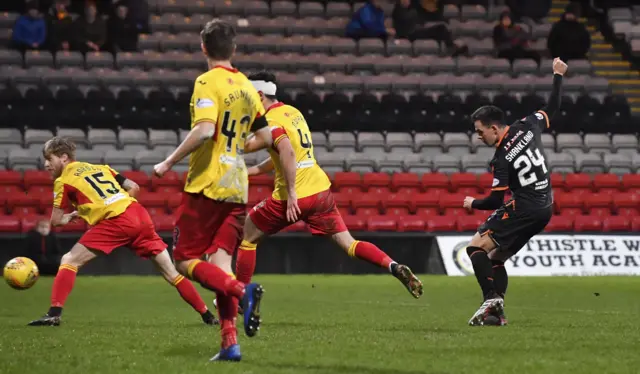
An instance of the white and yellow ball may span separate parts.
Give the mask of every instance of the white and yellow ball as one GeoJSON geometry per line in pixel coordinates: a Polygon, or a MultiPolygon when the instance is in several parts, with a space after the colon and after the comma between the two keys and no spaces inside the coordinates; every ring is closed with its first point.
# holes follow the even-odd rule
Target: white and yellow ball
{"type": "Polygon", "coordinates": [[[6,282],[14,289],[23,290],[31,288],[35,284],[39,277],[39,270],[34,261],[26,257],[16,257],[7,262],[4,268],[3,275],[6,282]]]}

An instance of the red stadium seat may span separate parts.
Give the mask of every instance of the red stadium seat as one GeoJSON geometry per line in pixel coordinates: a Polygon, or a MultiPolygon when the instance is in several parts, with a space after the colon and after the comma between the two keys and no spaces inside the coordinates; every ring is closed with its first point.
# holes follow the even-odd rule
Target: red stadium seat
{"type": "Polygon", "coordinates": [[[606,208],[610,209],[612,203],[612,199],[611,195],[604,193],[596,193],[585,196],[584,201],[584,205],[587,210],[594,208],[606,208]]]}
{"type": "Polygon", "coordinates": [[[335,193],[334,195],[333,193],[334,200],[338,208],[347,208],[353,211],[352,196],[358,196],[356,195],[349,194],[343,193],[335,193]]]}
{"type": "Polygon", "coordinates": [[[439,205],[441,209],[456,208],[462,208],[463,203],[464,201],[465,195],[461,194],[442,194],[439,198],[439,205]]]}
{"type": "Polygon", "coordinates": [[[21,221],[17,217],[13,216],[8,216],[2,215],[0,218],[0,232],[15,233],[19,233],[21,230],[21,221]]]}
{"type": "Polygon", "coordinates": [[[606,189],[613,190],[619,190],[622,186],[620,178],[617,175],[608,173],[610,174],[598,174],[594,176],[593,183],[594,187],[597,191],[606,189]]]}
{"type": "Polygon", "coordinates": [[[437,208],[428,208],[424,207],[426,208],[417,208],[415,212],[415,215],[423,218],[428,218],[434,216],[439,216],[439,209],[437,208]]]}
{"type": "Polygon", "coordinates": [[[367,229],[367,223],[366,219],[360,216],[357,216],[351,215],[349,216],[344,216],[343,219],[345,224],[350,231],[366,231],[367,229]]]}
{"type": "Polygon", "coordinates": [[[12,211],[15,209],[23,207],[29,207],[33,208],[38,209],[40,205],[40,199],[36,196],[28,195],[24,193],[18,193],[7,196],[7,202],[6,202],[8,209],[12,211]]]}
{"type": "Polygon", "coordinates": [[[175,217],[171,215],[160,214],[158,215],[152,215],[152,220],[154,224],[156,232],[169,232],[174,230],[175,224],[175,217]]]}
{"type": "Polygon", "coordinates": [[[396,217],[401,217],[410,215],[410,212],[408,207],[393,207],[385,210],[383,214],[396,217]]]}
{"type": "Polygon", "coordinates": [[[166,215],[167,213],[167,209],[166,211],[165,207],[147,207],[144,209],[146,209],[151,217],[162,215],[166,215]]]}
{"type": "Polygon", "coordinates": [[[156,190],[161,187],[170,186],[179,189],[184,185],[178,173],[174,171],[169,171],[161,178],[153,176],[151,177],[150,182],[152,189],[156,190]]]}
{"type": "Polygon", "coordinates": [[[382,202],[380,198],[377,194],[360,194],[362,195],[353,196],[352,203],[357,215],[379,215],[382,207],[382,202]]]}
{"type": "Polygon", "coordinates": [[[635,233],[639,233],[640,231],[640,216],[635,216],[637,217],[633,217],[631,221],[631,232],[635,233]]]}
{"type": "Polygon", "coordinates": [[[249,188],[248,194],[250,199],[254,198],[259,200],[260,201],[272,195],[273,189],[271,186],[259,185],[250,185],[249,188]]]}
{"type": "Polygon", "coordinates": [[[21,173],[16,171],[1,170],[0,173],[0,185],[21,186],[23,185],[23,177],[21,173]]]}
{"type": "Polygon", "coordinates": [[[33,186],[46,186],[50,187],[53,183],[51,176],[47,171],[32,170],[28,170],[24,172],[23,179],[23,183],[26,190],[33,186]]]}
{"type": "Polygon", "coordinates": [[[602,218],[595,216],[576,216],[575,218],[574,227],[577,232],[596,232],[602,230],[602,218]]]}
{"type": "Polygon", "coordinates": [[[443,211],[443,215],[448,216],[452,216],[456,217],[461,216],[468,216],[470,215],[470,211],[464,208],[445,208],[443,211]]]}
{"type": "Polygon", "coordinates": [[[31,186],[27,191],[28,196],[29,195],[40,194],[48,194],[53,197],[53,185],[51,184],[47,186],[41,185],[31,186]]]}
{"type": "Polygon", "coordinates": [[[478,189],[482,192],[490,190],[492,188],[493,180],[493,174],[491,173],[482,173],[478,178],[478,189]]]}
{"type": "Polygon", "coordinates": [[[37,192],[29,193],[28,195],[33,197],[37,199],[38,201],[38,206],[43,210],[44,208],[52,206],[53,202],[53,192],[51,191],[41,191],[37,192]]]}
{"type": "Polygon", "coordinates": [[[545,229],[545,232],[570,232],[573,230],[574,218],[573,216],[553,216],[545,229]]]}
{"type": "Polygon", "coordinates": [[[478,179],[476,175],[471,173],[456,173],[451,175],[450,179],[450,183],[453,190],[456,191],[461,188],[465,188],[471,187],[477,190],[478,183],[478,179]]]}
{"type": "Polygon", "coordinates": [[[624,190],[636,189],[640,189],[640,174],[626,174],[622,176],[622,185],[624,190]]]}
{"type": "Polygon", "coordinates": [[[389,232],[397,230],[397,222],[395,217],[391,216],[370,216],[367,221],[368,229],[370,231],[385,231],[389,232]]]}
{"type": "Polygon", "coordinates": [[[86,223],[83,219],[77,218],[76,219],[70,222],[66,225],[56,227],[55,230],[57,232],[83,232],[87,230],[87,225],[86,223]]]}
{"type": "Polygon", "coordinates": [[[420,178],[417,174],[411,173],[396,173],[391,176],[391,184],[392,190],[399,193],[412,194],[416,194],[420,192],[421,188],[420,178]]]}
{"type": "Polygon", "coordinates": [[[566,188],[569,192],[576,189],[580,189],[591,190],[592,188],[592,182],[590,177],[588,174],[580,173],[576,173],[574,174],[567,174],[565,180],[566,188]]]}
{"type": "Polygon", "coordinates": [[[166,207],[167,203],[167,197],[165,194],[154,192],[148,192],[150,193],[141,194],[136,198],[143,206],[148,207],[166,207]]]}
{"type": "Polygon", "coordinates": [[[449,179],[446,174],[440,173],[427,173],[422,176],[421,183],[423,190],[432,189],[436,189],[449,190],[450,186],[449,179]]]}
{"type": "Polygon", "coordinates": [[[575,194],[569,193],[557,193],[554,197],[554,203],[558,212],[562,213],[563,210],[571,208],[576,209],[582,209],[583,205],[583,202],[579,196],[575,194]]]}
{"type": "Polygon", "coordinates": [[[167,195],[172,194],[180,194],[183,190],[183,186],[175,185],[173,186],[160,186],[156,188],[155,187],[155,192],[160,193],[167,195]]]}
{"type": "Polygon", "coordinates": [[[148,188],[151,186],[149,177],[145,172],[139,171],[124,171],[120,174],[126,178],[129,179],[137,184],[142,188],[148,188]]]}
{"type": "Polygon", "coordinates": [[[392,210],[394,211],[393,215],[408,215],[412,209],[411,195],[404,193],[398,193],[396,194],[392,194],[386,199],[382,200],[382,204],[383,210],[387,211],[386,215],[391,213],[388,212],[392,210]],[[398,213],[403,212],[405,213],[398,213]]]}
{"type": "Polygon", "coordinates": [[[0,185],[0,202],[5,201],[6,201],[7,197],[13,194],[19,193],[23,193],[24,192],[22,186],[18,185],[0,185]]]}
{"type": "Polygon", "coordinates": [[[559,212],[560,214],[560,216],[567,217],[573,217],[577,216],[582,215],[583,211],[581,208],[564,208],[559,212]]]}
{"type": "Polygon", "coordinates": [[[428,219],[427,218],[426,229],[429,232],[435,232],[452,231],[456,231],[456,220],[450,217],[440,216],[435,216],[428,219]]]}
{"type": "Polygon", "coordinates": [[[424,193],[412,197],[411,204],[412,202],[412,210],[417,212],[417,211],[425,208],[432,209],[436,211],[439,207],[439,196],[435,194],[431,193],[424,193]]]}
{"type": "Polygon", "coordinates": [[[612,215],[611,211],[609,208],[597,207],[598,208],[593,208],[587,211],[587,215],[589,215],[601,217],[607,217],[612,215]]]}
{"type": "Polygon", "coordinates": [[[254,185],[271,186],[271,188],[273,188],[274,182],[274,178],[272,175],[262,174],[261,175],[253,176],[249,177],[249,185],[254,185]]]}
{"type": "Polygon", "coordinates": [[[617,214],[620,216],[628,217],[632,217],[639,216],[640,214],[640,210],[636,208],[621,208],[617,209],[617,214]]]}
{"type": "Polygon", "coordinates": [[[355,172],[336,172],[333,178],[332,184],[336,191],[340,191],[345,188],[354,188],[358,190],[362,190],[362,178],[360,174],[355,172]]]}
{"type": "Polygon", "coordinates": [[[338,207],[338,210],[342,217],[346,216],[351,215],[353,214],[352,210],[348,207],[338,207]]]}
{"type": "Polygon", "coordinates": [[[45,216],[36,214],[32,214],[30,215],[26,215],[20,218],[19,219],[19,220],[21,224],[21,231],[23,232],[27,232],[31,230],[36,226],[39,221],[44,220],[49,220],[51,216],[45,216]]]}
{"type": "Polygon", "coordinates": [[[605,232],[628,232],[631,226],[631,223],[628,217],[618,216],[611,216],[605,218],[603,222],[602,229],[605,232]]]}
{"type": "Polygon", "coordinates": [[[475,196],[481,193],[484,193],[484,189],[480,189],[476,187],[462,187],[457,190],[457,193],[467,196],[475,196]]]}
{"type": "Polygon", "coordinates": [[[612,204],[614,208],[619,210],[625,208],[636,209],[640,208],[640,195],[634,193],[626,192],[622,192],[617,194],[612,197],[612,204]]]}
{"type": "Polygon", "coordinates": [[[559,173],[552,173],[551,176],[551,183],[554,189],[556,188],[560,189],[564,189],[565,187],[565,179],[563,175],[559,173]]]}
{"type": "Polygon", "coordinates": [[[397,219],[398,227],[398,232],[424,232],[426,223],[425,219],[419,216],[411,215],[400,217],[397,219]]]}
{"type": "Polygon", "coordinates": [[[366,173],[363,177],[363,184],[366,190],[370,191],[375,188],[377,192],[385,193],[390,191],[391,181],[389,174],[385,173],[366,173]]]}
{"type": "Polygon", "coordinates": [[[461,216],[456,217],[457,227],[457,231],[468,232],[475,232],[478,228],[485,220],[480,217],[475,215],[471,216],[461,216]]]}

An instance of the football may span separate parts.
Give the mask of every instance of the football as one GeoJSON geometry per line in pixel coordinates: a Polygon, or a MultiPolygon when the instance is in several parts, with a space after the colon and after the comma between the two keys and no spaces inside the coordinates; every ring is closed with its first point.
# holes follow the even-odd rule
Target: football
{"type": "Polygon", "coordinates": [[[14,289],[23,290],[31,288],[35,284],[39,277],[39,271],[37,266],[34,261],[26,257],[16,257],[7,262],[4,267],[3,275],[6,282],[14,289]]]}

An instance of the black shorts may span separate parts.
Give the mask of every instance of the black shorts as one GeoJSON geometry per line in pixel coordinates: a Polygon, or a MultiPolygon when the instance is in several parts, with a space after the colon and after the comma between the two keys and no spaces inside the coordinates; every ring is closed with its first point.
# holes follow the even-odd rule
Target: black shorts
{"type": "Polygon", "coordinates": [[[514,254],[518,252],[532,237],[543,231],[546,226],[552,217],[553,211],[552,205],[546,208],[521,210],[514,209],[512,204],[508,204],[498,209],[479,227],[478,231],[481,236],[489,235],[496,245],[499,250],[514,254]]]}

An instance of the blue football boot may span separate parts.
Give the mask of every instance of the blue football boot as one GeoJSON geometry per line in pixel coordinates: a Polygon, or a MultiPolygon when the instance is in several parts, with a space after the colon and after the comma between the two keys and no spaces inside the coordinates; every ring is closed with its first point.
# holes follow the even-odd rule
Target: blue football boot
{"type": "Polygon", "coordinates": [[[225,349],[222,347],[219,353],[212,357],[209,361],[235,361],[233,362],[241,361],[242,357],[239,344],[234,344],[225,349]]]}
{"type": "Polygon", "coordinates": [[[252,337],[257,334],[261,322],[260,315],[260,303],[264,290],[260,284],[252,283],[245,286],[245,293],[241,303],[244,313],[244,329],[247,336],[252,337]]]}

